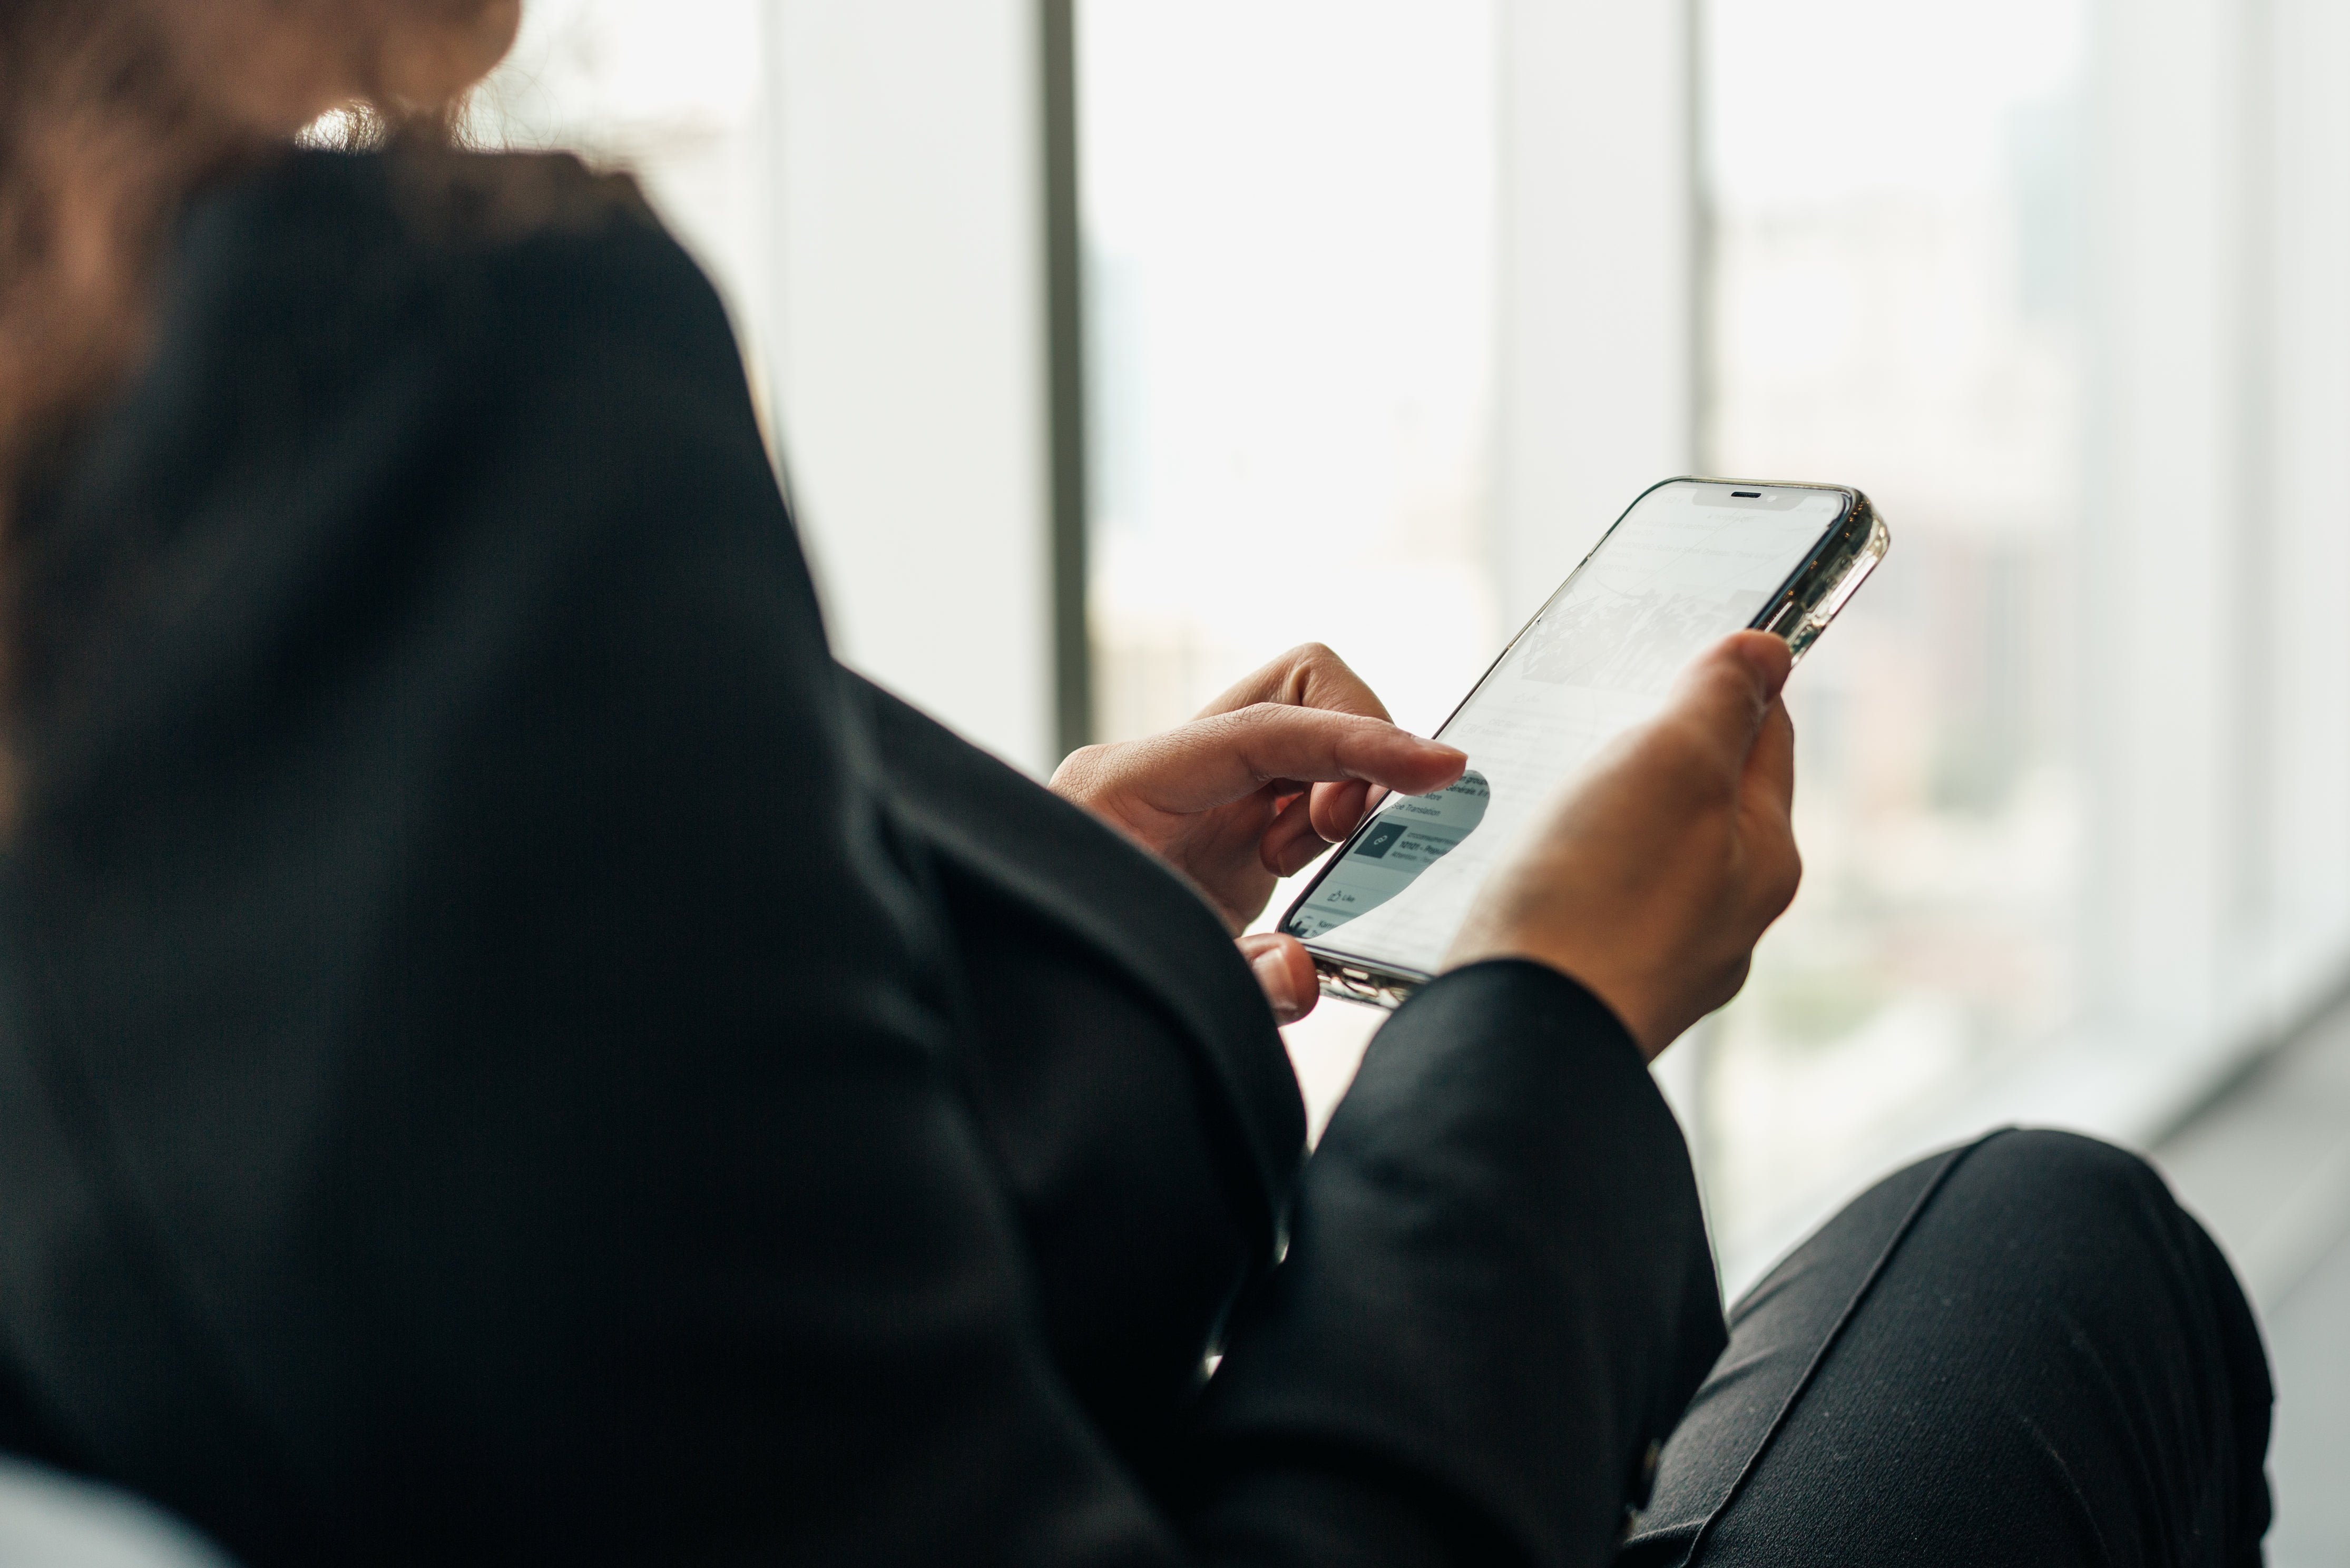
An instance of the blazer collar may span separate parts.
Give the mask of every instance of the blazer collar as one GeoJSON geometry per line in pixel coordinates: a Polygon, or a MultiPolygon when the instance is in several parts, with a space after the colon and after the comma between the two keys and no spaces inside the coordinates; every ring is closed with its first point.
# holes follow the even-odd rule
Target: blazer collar
{"type": "Polygon", "coordinates": [[[1296,1081],[1262,993],[1215,911],[1188,882],[1111,828],[855,673],[844,671],[851,696],[868,711],[891,815],[934,850],[1024,902],[1083,941],[1156,1001],[1180,1025],[1211,1079],[1219,1085],[1254,1188],[1265,1199],[1266,1246],[1277,1254],[1285,1238],[1287,1194],[1305,1151],[1305,1116],[1296,1081]]]}

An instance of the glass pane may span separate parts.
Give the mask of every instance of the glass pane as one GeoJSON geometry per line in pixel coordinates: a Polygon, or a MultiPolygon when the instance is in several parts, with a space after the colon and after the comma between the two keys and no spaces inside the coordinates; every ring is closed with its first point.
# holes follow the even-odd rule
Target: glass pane
{"type": "Polygon", "coordinates": [[[1481,533],[1489,380],[1493,145],[1492,20],[1485,3],[1430,6],[1413,0],[1081,0],[1077,16],[1093,483],[1093,577],[1098,732],[1124,738],[1183,721],[1231,681],[1286,648],[1309,639],[1331,643],[1380,691],[1400,722],[1424,730],[1439,722],[1493,651],[1497,639],[1481,533]],[[1410,606],[1409,636],[1394,622],[1399,605],[1410,606]]]}
{"type": "Polygon", "coordinates": [[[2067,1021],[2072,1009],[2077,785],[2072,606],[2083,370],[2078,277],[2080,6],[2078,0],[1997,0],[1960,10],[1844,0],[1711,0],[1705,38],[1707,175],[1711,201],[1711,377],[1703,429],[1710,467],[1724,475],[1849,482],[1872,494],[1895,531],[1893,554],[1803,669],[1789,699],[1801,735],[1798,816],[1808,871],[1797,905],[1762,946],[1748,992],[1700,1038],[1696,1118],[1719,1230],[1730,1252],[1817,1183],[1848,1184],[1855,1158],[1908,1116],[2010,1064],[2067,1021]]]}

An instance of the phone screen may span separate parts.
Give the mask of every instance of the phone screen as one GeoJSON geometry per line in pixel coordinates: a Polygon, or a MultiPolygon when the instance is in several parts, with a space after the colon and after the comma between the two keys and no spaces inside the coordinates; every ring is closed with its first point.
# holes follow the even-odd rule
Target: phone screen
{"type": "Polygon", "coordinates": [[[1616,524],[1438,733],[1469,756],[1467,774],[1443,792],[1388,799],[1290,912],[1281,929],[1322,951],[1423,975],[1433,974],[1487,875],[1560,786],[1614,738],[1654,714],[1679,672],[1703,648],[1753,622],[1841,522],[1852,501],[1840,490],[1672,482],[1648,492],[1616,524]]]}

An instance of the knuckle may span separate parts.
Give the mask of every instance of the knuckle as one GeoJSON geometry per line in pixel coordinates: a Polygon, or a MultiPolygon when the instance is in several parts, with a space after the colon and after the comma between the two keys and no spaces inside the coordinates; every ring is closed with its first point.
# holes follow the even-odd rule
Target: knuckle
{"type": "Polygon", "coordinates": [[[1294,722],[1299,711],[1293,706],[1276,701],[1264,701],[1250,704],[1224,717],[1226,727],[1234,730],[1264,729],[1294,722]]]}
{"type": "Polygon", "coordinates": [[[1655,733],[1659,761],[1675,768],[1690,767],[1710,759],[1709,738],[1703,726],[1686,718],[1675,717],[1659,727],[1655,733]]]}
{"type": "Polygon", "coordinates": [[[1791,904],[1800,888],[1803,877],[1802,857],[1791,847],[1778,857],[1768,884],[1771,898],[1781,909],[1791,904]]]}
{"type": "Polygon", "coordinates": [[[1331,710],[1273,701],[1257,703],[1242,711],[1248,714],[1252,724],[1291,732],[1343,732],[1361,722],[1357,717],[1331,710]]]}
{"type": "Polygon", "coordinates": [[[1289,702],[1323,711],[1342,712],[1384,721],[1391,719],[1387,709],[1371,687],[1328,645],[1316,641],[1299,644],[1283,658],[1287,670],[1284,696],[1289,702]]]}
{"type": "Polygon", "coordinates": [[[1056,783],[1065,779],[1075,780],[1090,777],[1099,773],[1105,766],[1113,750],[1109,743],[1096,743],[1081,747],[1068,753],[1056,769],[1054,776],[1056,783]]]}
{"type": "Polygon", "coordinates": [[[1674,716],[1651,726],[1632,750],[1629,760],[1642,772],[1653,775],[1653,783],[1678,790],[1709,783],[1715,773],[1715,750],[1701,727],[1674,716]]]}

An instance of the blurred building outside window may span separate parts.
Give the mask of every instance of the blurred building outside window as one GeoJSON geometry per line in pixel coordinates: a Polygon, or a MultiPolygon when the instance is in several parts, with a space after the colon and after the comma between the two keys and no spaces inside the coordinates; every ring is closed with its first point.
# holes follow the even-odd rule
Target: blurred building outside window
{"type": "Polygon", "coordinates": [[[1961,12],[1842,0],[1711,0],[1703,36],[1703,173],[1711,218],[1709,376],[1701,421],[1704,462],[1725,475],[1843,481],[1868,492],[1895,529],[1895,550],[1790,686],[1799,738],[1798,826],[1808,869],[1799,901],[1763,944],[1745,994],[1700,1034],[1693,1095],[1717,1227],[1737,1237],[1797,1193],[1839,1178],[1862,1136],[2045,1045],[2076,1018],[2078,528],[2083,437],[2082,0],[1999,0],[1961,12]]]}
{"type": "MultiPolygon", "coordinates": [[[[1848,1179],[1855,1136],[1963,1085],[2071,1021],[2076,776],[2065,747],[2074,683],[2071,565],[2080,441],[2078,6],[2011,4],[1963,17],[1815,0],[1723,0],[1708,10],[1702,116],[1711,230],[1700,465],[1722,475],[1851,482],[1872,493],[1896,527],[1895,555],[1801,674],[1792,696],[1804,742],[1801,825],[1811,870],[1797,908],[1766,942],[1747,995],[1684,1046],[1678,1097],[1700,1142],[1717,1226],[1733,1237],[1809,1185],[1848,1179]]],[[[1334,644],[1419,728],[1446,713],[1503,640],[1482,474],[1492,373],[1492,226],[1497,110],[1491,7],[1320,4],[1206,7],[1089,0],[1080,9],[1096,473],[1097,691],[1111,737],[1176,723],[1265,654],[1310,636],[1334,644]]],[[[1363,1034],[1373,1019],[1334,1012],[1295,1034],[1363,1034]]],[[[1587,538],[1605,516],[1559,520],[1587,538]]]]}
{"type": "MultiPolygon", "coordinates": [[[[1430,729],[1635,490],[1676,470],[1858,484],[1890,520],[1893,555],[1795,678],[1805,888],[1761,950],[1747,993],[1668,1056],[1661,1076],[1691,1133],[1731,1288],[1875,1170],[1987,1116],[2015,1115],[2144,1137],[2190,1085],[2337,975],[2350,941],[2350,533],[2327,487],[2350,441],[2350,122],[2322,67],[2349,39],[2327,1],[1995,0],[1958,12],[1855,0],[1718,0],[1654,10],[1580,0],[1076,0],[1097,729],[1112,739],[1178,723],[1235,678],[1300,640],[1336,646],[1414,729],[1430,729]],[[1555,259],[1577,246],[1655,286],[1636,324],[1555,259]],[[1663,365],[1637,410],[1591,449],[1615,392],[1663,365]],[[1580,415],[1529,402],[1530,365],[1585,398],[1580,415]],[[1609,178],[1647,190],[1662,215],[1641,228],[1609,178]],[[1526,487],[1547,456],[1566,480],[1526,487]]],[[[722,286],[794,477],[837,635],[850,658],[1035,772],[1047,769],[1045,548],[1040,228],[1034,6],[1019,0],[532,0],[520,47],[476,106],[476,134],[628,165],[722,286]]],[[[1333,1002],[1289,1034],[1311,1102],[1326,1113],[1378,1016],[1333,1002]]]]}

